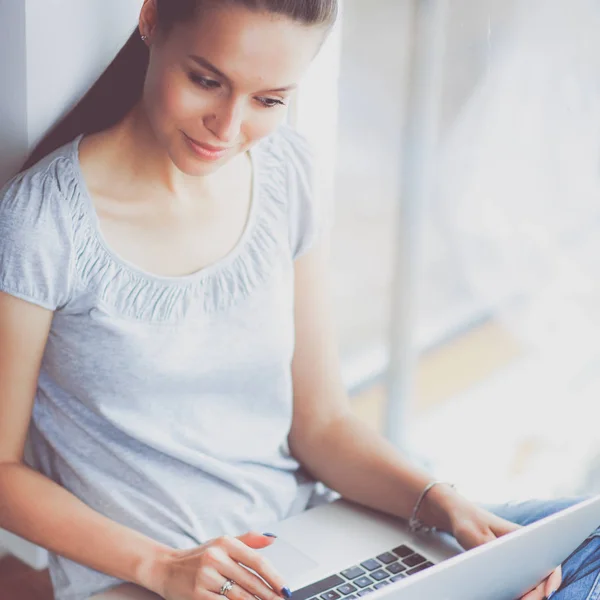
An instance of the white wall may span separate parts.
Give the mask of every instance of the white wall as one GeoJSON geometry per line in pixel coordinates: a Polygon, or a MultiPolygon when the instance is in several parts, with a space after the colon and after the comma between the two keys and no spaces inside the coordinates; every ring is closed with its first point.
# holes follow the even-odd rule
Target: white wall
{"type": "Polygon", "coordinates": [[[54,124],[72,108],[111,61],[136,25],[142,0],[8,0],[0,2],[0,56],[11,58],[0,62],[0,184],[10,177],[33,147],[54,124]]]}
{"type": "Polygon", "coordinates": [[[72,108],[113,59],[136,25],[142,0],[26,0],[27,74],[28,143],[30,147],[36,144],[48,129],[53,124],[72,108]]]}
{"type": "Polygon", "coordinates": [[[25,6],[23,1],[0,1],[0,57],[4,57],[0,62],[0,185],[20,163],[27,153],[26,133],[27,129],[26,92],[25,6]]]}

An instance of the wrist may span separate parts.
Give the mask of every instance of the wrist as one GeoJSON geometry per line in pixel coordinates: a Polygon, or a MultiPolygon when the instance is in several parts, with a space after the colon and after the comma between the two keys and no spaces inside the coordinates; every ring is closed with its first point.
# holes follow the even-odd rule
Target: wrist
{"type": "Polygon", "coordinates": [[[452,532],[452,516],[460,500],[460,496],[450,484],[444,483],[439,483],[430,489],[423,500],[419,512],[419,519],[426,525],[443,531],[452,532]]]}
{"type": "Polygon", "coordinates": [[[155,544],[149,550],[146,555],[140,558],[135,570],[135,579],[134,583],[157,594],[162,595],[165,587],[170,565],[176,555],[177,551],[161,544],[155,544]]]}

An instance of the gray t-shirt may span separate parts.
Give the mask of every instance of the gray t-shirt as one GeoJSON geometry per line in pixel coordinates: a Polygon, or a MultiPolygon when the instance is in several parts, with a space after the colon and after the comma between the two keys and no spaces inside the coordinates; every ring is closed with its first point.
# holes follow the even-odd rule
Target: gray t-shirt
{"type": "MultiPolygon", "coordinates": [[[[293,261],[312,245],[319,225],[312,194],[310,153],[304,140],[290,128],[284,127],[252,148],[253,194],[247,227],[236,247],[221,261],[189,276],[172,278],[148,274],[114,254],[102,236],[77,158],[80,136],[8,183],[0,194],[0,290],[55,311],[41,369],[30,431],[33,466],[101,513],[174,548],[190,548],[216,536],[263,528],[306,506],[315,487],[289,453],[287,441],[292,415],[291,363],[294,347],[293,294],[293,261]]],[[[50,570],[57,600],[81,600],[121,582],[56,555],[50,555],[50,570]]]]}

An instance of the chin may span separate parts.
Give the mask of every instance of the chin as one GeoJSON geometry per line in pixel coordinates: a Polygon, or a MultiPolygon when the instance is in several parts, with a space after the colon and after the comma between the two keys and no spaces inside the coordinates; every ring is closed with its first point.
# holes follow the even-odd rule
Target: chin
{"type": "Polygon", "coordinates": [[[172,159],[176,167],[182,172],[190,176],[204,176],[212,174],[216,172],[228,162],[232,157],[226,157],[221,160],[209,162],[190,155],[184,151],[171,156],[172,159]]]}
{"type": "Polygon", "coordinates": [[[177,165],[179,169],[187,175],[192,176],[203,176],[210,175],[218,171],[225,163],[213,164],[204,164],[199,161],[184,160],[181,165],[177,165]]]}

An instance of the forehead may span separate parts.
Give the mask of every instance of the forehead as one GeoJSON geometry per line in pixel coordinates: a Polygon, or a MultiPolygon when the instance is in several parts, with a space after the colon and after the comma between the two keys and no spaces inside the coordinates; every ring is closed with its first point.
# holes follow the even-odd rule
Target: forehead
{"type": "Polygon", "coordinates": [[[237,84],[257,88],[277,88],[297,83],[318,51],[325,34],[323,26],[308,26],[283,16],[251,11],[241,6],[204,9],[194,22],[184,24],[172,29],[180,52],[205,58],[237,84]]]}

